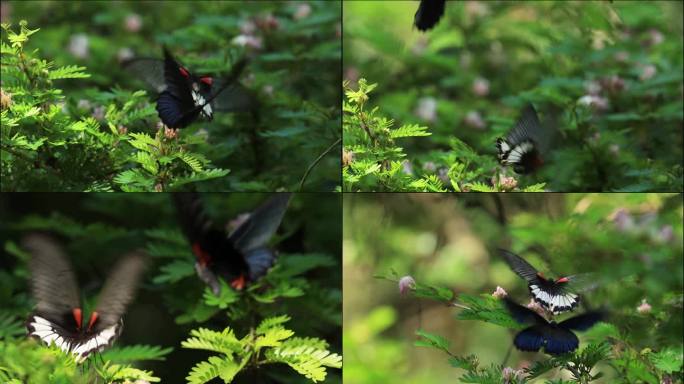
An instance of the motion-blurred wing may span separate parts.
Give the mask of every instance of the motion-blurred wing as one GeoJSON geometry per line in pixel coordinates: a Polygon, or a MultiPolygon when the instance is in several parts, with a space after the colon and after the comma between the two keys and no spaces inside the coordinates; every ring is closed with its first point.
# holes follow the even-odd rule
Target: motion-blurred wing
{"type": "Polygon", "coordinates": [[[118,263],[106,282],[99,298],[96,310],[98,320],[95,325],[96,330],[103,330],[111,327],[119,323],[127,307],[133,299],[141,277],[144,271],[145,265],[143,253],[138,252],[134,252],[124,256],[122,260],[118,263]]]}
{"type": "Polygon", "coordinates": [[[290,197],[290,193],[275,193],[272,197],[250,214],[249,218],[230,234],[229,238],[237,250],[246,252],[265,246],[276,231],[280,224],[289,203],[290,197]]]}
{"type": "Polygon", "coordinates": [[[446,0],[421,0],[419,7],[414,16],[414,24],[418,30],[423,31],[429,30],[435,26],[444,14],[445,10],[445,4],[446,0]]]}
{"type": "Polygon", "coordinates": [[[31,285],[33,296],[37,303],[36,312],[43,318],[52,322],[63,324],[65,318],[72,316],[72,311],[80,307],[79,294],[74,273],[69,263],[59,247],[52,239],[47,236],[38,234],[33,234],[26,237],[22,242],[23,246],[31,255],[29,266],[31,274],[31,285]]]}
{"type": "Polygon", "coordinates": [[[173,199],[176,207],[178,220],[185,235],[191,243],[197,243],[213,228],[213,224],[206,213],[201,199],[200,195],[196,193],[173,193],[173,199]]]}
{"type": "MultiPolygon", "coordinates": [[[[239,83],[235,83],[225,88],[222,92],[217,95],[212,103],[214,110],[225,112],[244,112],[258,108],[258,101],[251,91],[239,83]]],[[[220,89],[223,85],[221,81],[216,84],[220,89]]]]}
{"type": "Polygon", "coordinates": [[[569,329],[580,331],[584,331],[587,330],[593,326],[598,322],[604,320],[606,316],[604,312],[598,311],[591,311],[580,315],[572,317],[566,320],[559,323],[560,328],[569,329]]]}
{"type": "Polygon", "coordinates": [[[164,61],[159,59],[147,58],[137,58],[135,59],[127,60],[122,65],[127,73],[143,81],[152,89],[158,93],[164,91],[166,87],[164,75],[164,61]]]}
{"type": "Polygon", "coordinates": [[[565,277],[569,280],[568,281],[567,285],[569,289],[575,292],[585,292],[590,291],[598,287],[599,283],[596,275],[592,273],[583,273],[565,277]]]}
{"type": "Polygon", "coordinates": [[[499,253],[504,259],[511,269],[517,274],[524,279],[529,283],[537,283],[538,279],[538,271],[534,267],[519,256],[513,253],[503,249],[499,249],[499,253]]]}

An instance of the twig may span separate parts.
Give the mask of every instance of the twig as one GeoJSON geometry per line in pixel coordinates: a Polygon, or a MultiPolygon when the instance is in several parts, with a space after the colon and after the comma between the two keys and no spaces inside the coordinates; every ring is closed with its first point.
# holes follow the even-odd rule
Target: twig
{"type": "Polygon", "coordinates": [[[513,346],[511,343],[508,349],[504,359],[502,363],[502,366],[505,367],[508,360],[511,354],[513,346]]]}
{"type": "Polygon", "coordinates": [[[309,174],[312,170],[322,159],[324,157],[337,145],[341,142],[342,138],[339,138],[314,160],[308,167],[300,182],[299,187],[299,191],[301,191],[305,182],[305,181],[309,174]]]}

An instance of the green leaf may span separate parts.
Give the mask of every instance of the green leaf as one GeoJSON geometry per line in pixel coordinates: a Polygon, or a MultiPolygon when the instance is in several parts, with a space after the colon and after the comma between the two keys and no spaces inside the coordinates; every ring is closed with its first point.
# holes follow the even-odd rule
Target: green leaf
{"type": "Polygon", "coordinates": [[[442,350],[445,352],[449,353],[449,342],[443,337],[439,335],[429,333],[420,329],[418,329],[415,333],[424,340],[418,340],[414,342],[414,346],[430,347],[442,350]]]}
{"type": "Polygon", "coordinates": [[[664,372],[668,373],[672,373],[681,371],[683,361],[682,350],[681,346],[677,351],[673,348],[667,348],[660,351],[656,353],[650,354],[649,358],[655,367],[664,372]]]}
{"type": "Polygon", "coordinates": [[[87,68],[74,65],[70,66],[66,66],[53,70],[49,71],[49,79],[54,80],[58,79],[77,78],[88,78],[91,76],[83,71],[87,68]]]}
{"type": "Polygon", "coordinates": [[[165,356],[174,350],[171,348],[161,348],[160,346],[142,345],[129,345],[131,346],[117,347],[112,348],[102,353],[103,359],[115,362],[130,362],[142,360],[158,360],[163,361],[165,356]]]}

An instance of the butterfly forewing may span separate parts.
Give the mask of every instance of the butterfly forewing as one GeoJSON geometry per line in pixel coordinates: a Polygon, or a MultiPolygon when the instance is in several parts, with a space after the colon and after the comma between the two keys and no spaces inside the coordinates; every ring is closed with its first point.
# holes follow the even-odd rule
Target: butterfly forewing
{"type": "Polygon", "coordinates": [[[73,309],[81,308],[79,294],[73,270],[58,245],[50,238],[44,235],[33,234],[26,237],[22,242],[23,246],[31,255],[29,266],[31,274],[30,280],[33,296],[36,301],[36,311],[43,317],[51,321],[62,322],[72,317],[73,309]]]}
{"type": "Polygon", "coordinates": [[[256,249],[265,246],[270,239],[275,233],[280,224],[285,213],[291,197],[289,193],[276,193],[276,194],[250,214],[249,218],[241,225],[236,230],[231,233],[230,238],[236,248],[244,252],[256,249]]]}
{"type": "Polygon", "coordinates": [[[116,266],[108,278],[100,294],[96,310],[97,318],[93,330],[104,330],[118,323],[121,319],[127,307],[133,299],[138,285],[145,268],[144,256],[138,252],[134,252],[126,255],[116,266]]]}
{"type": "Polygon", "coordinates": [[[538,271],[534,267],[519,256],[513,253],[503,249],[499,249],[499,253],[504,259],[511,269],[517,274],[528,282],[530,283],[537,282],[538,278],[538,271]]]}

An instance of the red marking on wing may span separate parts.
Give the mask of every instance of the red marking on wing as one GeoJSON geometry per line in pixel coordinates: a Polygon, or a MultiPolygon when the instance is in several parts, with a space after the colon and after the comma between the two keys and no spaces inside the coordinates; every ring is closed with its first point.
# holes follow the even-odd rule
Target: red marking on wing
{"type": "Polygon", "coordinates": [[[200,80],[201,81],[206,84],[210,86],[213,84],[213,78],[209,77],[201,77],[200,80]]]}
{"type": "Polygon", "coordinates": [[[237,290],[241,290],[245,287],[246,283],[246,279],[245,279],[244,275],[240,275],[239,277],[235,279],[230,283],[231,287],[237,290]]]}
{"type": "Polygon", "coordinates": [[[80,330],[82,323],[82,310],[79,308],[74,308],[73,310],[72,308],[72,313],[76,322],[78,330],[79,328],[80,330]]]}
{"type": "Polygon", "coordinates": [[[570,280],[566,277],[562,277],[564,278],[560,278],[556,280],[556,283],[565,283],[569,281],[570,280]]]}
{"type": "Polygon", "coordinates": [[[88,331],[90,331],[92,327],[95,323],[99,315],[95,310],[91,315],[90,318],[88,326],[88,331]]]}
{"type": "Polygon", "coordinates": [[[189,73],[185,68],[181,67],[179,67],[179,70],[181,74],[182,75],[187,78],[189,77],[189,73]]]}
{"type": "Polygon", "coordinates": [[[193,253],[195,254],[198,259],[198,262],[203,266],[207,266],[209,263],[211,259],[210,255],[202,249],[199,243],[194,243],[192,246],[193,253]]]}

